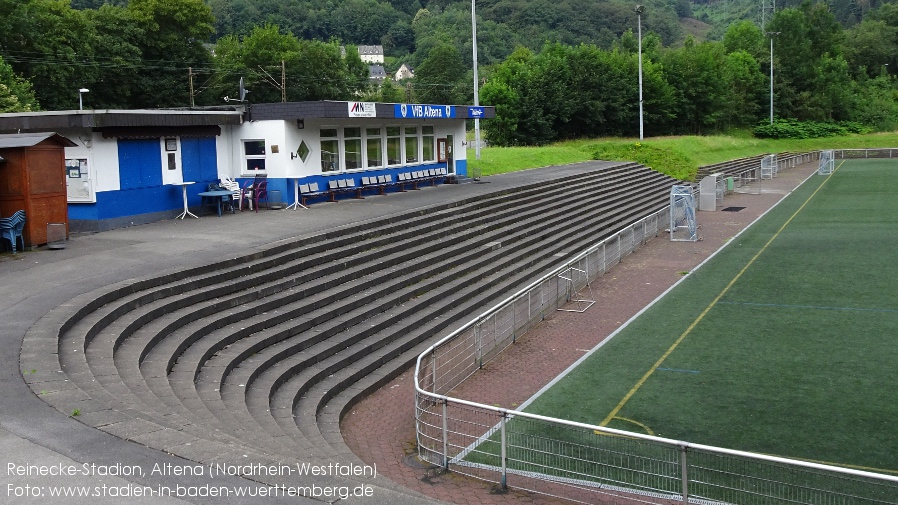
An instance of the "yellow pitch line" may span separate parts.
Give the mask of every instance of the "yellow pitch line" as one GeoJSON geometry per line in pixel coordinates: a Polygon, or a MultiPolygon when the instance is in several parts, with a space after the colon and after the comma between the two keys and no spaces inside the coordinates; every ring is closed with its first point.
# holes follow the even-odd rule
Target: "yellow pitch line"
{"type": "MultiPolygon", "coordinates": [[[[703,319],[757,259],[806,206],[828,181],[829,176],[824,181],[780,228],[770,239],[751,259],[699,315],[662,356],[642,377],[600,424],[600,426],[607,426],[617,415],[624,406],[636,392],[660,366],[678,346],[703,319]]],[[[837,171],[844,163],[844,160],[833,172],[837,171]]]]}

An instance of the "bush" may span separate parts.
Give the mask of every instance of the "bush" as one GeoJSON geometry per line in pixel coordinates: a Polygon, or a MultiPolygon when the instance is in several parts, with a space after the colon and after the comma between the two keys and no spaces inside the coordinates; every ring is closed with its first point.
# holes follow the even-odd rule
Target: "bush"
{"type": "Polygon", "coordinates": [[[802,139],[821,138],[857,134],[863,134],[870,133],[873,129],[860,123],[848,121],[839,123],[831,122],[799,121],[794,119],[776,119],[773,124],[763,123],[755,127],[754,134],[757,138],[784,139],[802,139]]]}

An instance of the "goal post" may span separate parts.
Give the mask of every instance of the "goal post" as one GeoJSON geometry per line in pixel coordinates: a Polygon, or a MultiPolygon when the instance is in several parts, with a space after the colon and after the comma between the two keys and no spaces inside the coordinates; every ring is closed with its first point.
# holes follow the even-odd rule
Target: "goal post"
{"type": "Polygon", "coordinates": [[[834,150],[822,150],[819,159],[818,172],[816,172],[820,175],[829,175],[833,173],[834,169],[834,150]]]}
{"type": "Polygon", "coordinates": [[[674,185],[671,190],[670,197],[670,227],[669,229],[671,241],[697,241],[697,226],[695,216],[695,200],[692,186],[684,185],[674,185]]]}

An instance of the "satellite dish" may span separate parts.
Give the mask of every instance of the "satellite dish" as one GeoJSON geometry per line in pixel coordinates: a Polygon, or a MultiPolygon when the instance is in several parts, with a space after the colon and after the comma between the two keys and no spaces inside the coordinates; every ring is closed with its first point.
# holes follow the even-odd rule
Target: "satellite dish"
{"type": "Polygon", "coordinates": [[[246,94],[250,91],[245,89],[244,82],[244,78],[240,76],[239,85],[239,101],[243,102],[244,100],[245,102],[246,94]]]}

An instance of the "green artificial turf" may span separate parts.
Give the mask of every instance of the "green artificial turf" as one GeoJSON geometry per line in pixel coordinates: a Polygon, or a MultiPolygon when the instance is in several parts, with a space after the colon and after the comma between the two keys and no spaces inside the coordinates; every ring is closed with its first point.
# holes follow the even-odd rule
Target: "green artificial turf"
{"type": "MultiPolygon", "coordinates": [[[[528,412],[599,425],[681,336],[682,340],[634,392],[607,426],[702,444],[898,473],[898,224],[898,160],[860,160],[843,163],[832,177],[815,176],[697,271],[528,407],[528,412]]],[[[525,436],[528,428],[522,422],[515,430],[525,436]]]]}

